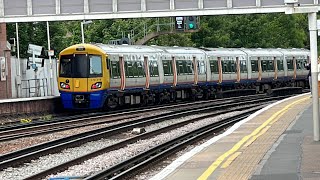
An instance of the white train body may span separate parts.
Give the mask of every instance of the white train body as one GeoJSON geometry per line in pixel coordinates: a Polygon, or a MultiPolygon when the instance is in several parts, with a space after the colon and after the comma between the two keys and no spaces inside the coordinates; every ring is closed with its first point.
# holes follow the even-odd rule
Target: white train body
{"type": "MultiPolygon", "coordinates": [[[[61,89],[62,96],[64,97],[68,108],[73,108],[77,106],[72,103],[72,96],[96,97],[97,101],[96,105],[90,104],[90,98],[85,99],[86,107],[93,108],[105,106],[115,106],[127,104],[155,103],[167,101],[173,101],[177,99],[186,99],[190,98],[195,99],[214,97],[219,93],[227,90],[244,89],[256,90],[256,92],[267,92],[274,88],[287,87],[304,87],[308,85],[307,77],[308,73],[305,67],[309,61],[310,54],[309,50],[301,49],[265,49],[257,48],[253,49],[241,48],[208,48],[174,47],[146,46],[118,45],[92,44],[94,45],[82,44],[69,47],[61,54],[62,59],[71,56],[67,53],[77,53],[82,54],[92,49],[97,53],[95,57],[107,57],[106,62],[102,63],[102,67],[103,72],[99,78],[88,79],[88,82],[100,81],[99,91],[95,90],[84,92],[83,95],[76,91],[61,89]],[[85,50],[86,51],[78,51],[77,48],[85,50]]],[[[75,82],[86,82],[82,79],[75,79],[71,73],[68,77],[73,78],[75,82]]],[[[67,80],[65,77],[61,76],[62,85],[67,80]]],[[[65,61],[66,68],[69,61],[65,61]]]]}

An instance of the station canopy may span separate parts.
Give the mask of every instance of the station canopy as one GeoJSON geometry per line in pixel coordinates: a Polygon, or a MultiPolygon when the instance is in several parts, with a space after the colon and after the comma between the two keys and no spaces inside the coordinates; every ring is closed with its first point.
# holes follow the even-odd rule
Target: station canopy
{"type": "MultiPolygon", "coordinates": [[[[213,15],[236,14],[268,13],[285,12],[290,4],[285,4],[284,0],[0,0],[0,22],[25,22],[48,21],[76,20],[95,19],[137,18],[146,17],[163,17],[186,16],[198,16],[213,15]]],[[[297,1],[300,3],[293,5],[302,8],[314,7],[318,9],[319,0],[288,0],[291,1],[297,1]]]]}

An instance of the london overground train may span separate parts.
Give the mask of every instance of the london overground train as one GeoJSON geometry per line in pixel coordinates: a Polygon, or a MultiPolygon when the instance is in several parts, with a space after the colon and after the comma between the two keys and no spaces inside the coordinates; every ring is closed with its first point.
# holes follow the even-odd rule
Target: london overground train
{"type": "Polygon", "coordinates": [[[310,56],[310,51],[305,49],[264,49],[258,48],[254,49],[238,48],[199,48],[122,45],[88,44],[77,44],[64,49],[59,55],[59,73],[58,82],[63,106],[67,109],[82,109],[113,108],[126,105],[143,105],[173,101],[181,99],[200,99],[215,98],[217,93],[229,90],[240,89],[253,89],[258,93],[267,92],[274,88],[287,87],[304,87],[308,85],[307,76],[308,72],[305,68],[310,56]]]}

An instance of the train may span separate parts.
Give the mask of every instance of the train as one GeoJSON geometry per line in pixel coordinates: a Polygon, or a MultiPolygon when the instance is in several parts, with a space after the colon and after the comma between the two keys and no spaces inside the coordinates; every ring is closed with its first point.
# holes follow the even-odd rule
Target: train
{"type": "Polygon", "coordinates": [[[236,90],[251,90],[257,93],[266,93],[276,88],[287,87],[308,87],[308,70],[304,67],[310,62],[310,50],[294,48],[290,49],[236,48],[213,48],[173,47],[134,45],[112,45],[97,43],[95,44],[78,44],[68,47],[59,53],[59,71],[57,79],[61,99],[64,109],[114,109],[122,106],[145,105],[170,102],[180,100],[191,100],[215,98],[220,92],[236,90]]]}

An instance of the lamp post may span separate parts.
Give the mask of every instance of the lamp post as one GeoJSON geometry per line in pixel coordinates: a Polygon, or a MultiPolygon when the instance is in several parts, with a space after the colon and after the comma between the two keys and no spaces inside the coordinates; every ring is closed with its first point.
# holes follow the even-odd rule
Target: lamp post
{"type": "Polygon", "coordinates": [[[81,23],[81,31],[82,39],[82,43],[84,43],[84,26],[85,24],[89,24],[93,22],[90,20],[91,21],[87,21],[83,20],[81,23]]]}

